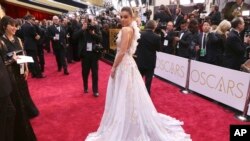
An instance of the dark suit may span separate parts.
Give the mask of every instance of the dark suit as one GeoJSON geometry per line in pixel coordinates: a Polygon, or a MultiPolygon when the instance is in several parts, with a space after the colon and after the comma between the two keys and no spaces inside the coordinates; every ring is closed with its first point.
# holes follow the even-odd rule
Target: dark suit
{"type": "Polygon", "coordinates": [[[200,33],[198,39],[198,43],[200,47],[198,60],[206,63],[212,64],[216,64],[217,54],[217,46],[214,45],[218,39],[217,38],[215,35],[215,33],[207,33],[206,41],[204,41],[205,46],[204,47],[204,48],[206,52],[207,53],[203,56],[202,57],[200,53],[203,43],[202,44],[204,33],[202,33],[204,32],[200,33]]]}
{"type": "Polygon", "coordinates": [[[38,59],[38,52],[37,54],[38,49],[37,44],[38,46],[38,42],[35,38],[38,33],[37,33],[36,29],[31,23],[27,22],[24,22],[26,23],[22,25],[21,30],[23,36],[24,44],[24,48],[28,56],[32,56],[33,60],[34,58],[34,63],[29,63],[29,67],[33,77],[41,77],[41,70],[39,66],[38,59]]]}
{"type": "Polygon", "coordinates": [[[142,32],[141,33],[141,37],[138,41],[138,44],[139,42],[135,55],[136,53],[136,62],[139,70],[143,77],[145,74],[146,87],[149,94],[150,94],[150,89],[155,67],[156,63],[156,51],[160,51],[161,41],[161,37],[156,34],[151,30],[146,30],[142,32]]]}
{"type": "Polygon", "coordinates": [[[188,58],[190,58],[191,54],[190,53],[190,47],[192,39],[192,33],[188,30],[184,31],[181,31],[179,34],[179,38],[180,36],[181,38],[179,41],[177,44],[177,55],[181,57],[188,58]],[[181,36],[182,32],[183,33],[182,37],[181,36]]]}
{"type": "Polygon", "coordinates": [[[88,78],[90,70],[91,70],[92,74],[92,89],[94,94],[97,93],[98,93],[98,64],[99,54],[98,50],[94,49],[95,45],[100,43],[101,39],[101,35],[98,33],[94,34],[90,34],[88,31],[81,30],[77,32],[76,31],[75,36],[78,40],[79,38],[78,44],[79,42],[79,56],[81,57],[82,67],[82,76],[84,87],[85,92],[88,91],[88,78]],[[87,43],[91,43],[93,48],[93,50],[91,51],[89,50],[88,52],[87,47],[87,43]]]}
{"type": "Polygon", "coordinates": [[[173,31],[168,31],[166,36],[164,38],[163,36],[162,43],[163,45],[161,46],[163,46],[162,51],[166,53],[173,54],[175,53],[175,49],[173,48],[175,48],[174,37],[176,36],[176,32],[172,30],[173,31]],[[168,42],[168,43],[167,47],[165,44],[164,46],[164,42],[168,42]]]}
{"type": "Polygon", "coordinates": [[[183,21],[184,20],[183,15],[177,15],[174,20],[174,26],[176,29],[174,30],[179,31],[181,30],[180,25],[181,25],[181,21],[183,21]]]}
{"type": "Polygon", "coordinates": [[[231,68],[231,69],[240,70],[240,65],[244,63],[244,56],[246,48],[242,41],[240,36],[238,32],[233,29],[232,29],[229,34],[228,38],[226,39],[225,48],[223,63],[224,67],[231,68]]]}
{"type": "Polygon", "coordinates": [[[37,49],[38,49],[37,51],[39,60],[39,64],[41,69],[41,72],[44,72],[44,67],[45,63],[44,54],[43,48],[45,43],[45,33],[46,29],[44,29],[36,25],[34,25],[36,29],[36,31],[40,36],[40,38],[37,42],[37,49]]]}
{"type": "Polygon", "coordinates": [[[0,54],[0,83],[1,81],[0,88],[0,140],[3,141],[11,141],[13,140],[14,132],[15,111],[15,108],[11,100],[10,95],[10,94],[12,90],[10,79],[9,75],[5,67],[5,65],[1,56],[0,54]]]}
{"type": "Polygon", "coordinates": [[[52,45],[53,49],[56,59],[58,70],[59,72],[62,68],[62,67],[64,68],[64,72],[67,72],[66,53],[65,55],[66,39],[66,33],[65,29],[61,26],[60,26],[53,25],[48,28],[48,36],[52,42],[52,45]],[[57,35],[59,35],[59,40],[56,40],[53,38],[57,35]]]}

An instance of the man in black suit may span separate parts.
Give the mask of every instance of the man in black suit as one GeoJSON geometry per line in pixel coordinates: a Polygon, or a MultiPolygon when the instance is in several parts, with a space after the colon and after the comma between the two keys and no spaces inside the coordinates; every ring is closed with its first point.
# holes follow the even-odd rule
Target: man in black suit
{"type": "Polygon", "coordinates": [[[169,54],[175,54],[175,44],[174,37],[178,35],[177,34],[175,34],[179,32],[175,32],[174,29],[174,25],[172,21],[169,21],[167,24],[166,30],[167,31],[163,30],[162,31],[164,34],[162,38],[162,51],[169,54]]]}
{"type": "Polygon", "coordinates": [[[231,22],[232,28],[226,40],[225,46],[223,63],[224,67],[225,67],[236,70],[240,70],[241,63],[242,64],[243,64],[245,60],[244,56],[246,49],[246,45],[242,40],[240,36],[240,32],[244,30],[245,22],[244,24],[244,19],[241,17],[235,17],[231,22]]]}
{"type": "Polygon", "coordinates": [[[174,26],[176,31],[180,31],[181,30],[180,25],[181,25],[181,21],[185,20],[184,19],[183,14],[182,16],[181,8],[176,8],[176,12],[173,23],[174,23],[174,26]]]}
{"type": "Polygon", "coordinates": [[[32,74],[32,77],[41,78],[45,77],[42,74],[41,69],[38,62],[38,49],[37,44],[38,46],[38,40],[40,39],[40,35],[38,34],[34,25],[35,19],[35,17],[31,15],[26,15],[25,18],[26,22],[21,26],[21,32],[23,37],[24,43],[24,48],[28,56],[32,56],[34,63],[30,63],[29,66],[29,68],[32,74]]]}
{"type": "MultiPolygon", "coordinates": [[[[10,80],[9,75],[5,67],[5,65],[1,55],[0,56],[0,83],[1,81],[0,88],[0,140],[3,141],[11,141],[13,140],[14,132],[15,114],[16,113],[15,108],[11,100],[10,95],[12,89],[10,80]]],[[[1,44],[0,46],[0,51],[1,49],[1,44]]]]}
{"type": "Polygon", "coordinates": [[[188,29],[187,21],[185,20],[184,19],[181,23],[180,28],[181,26],[181,31],[179,32],[179,36],[174,38],[177,43],[176,47],[177,51],[177,55],[181,57],[188,58],[190,58],[191,54],[190,53],[190,47],[192,39],[192,34],[188,29]]]}
{"type": "Polygon", "coordinates": [[[101,34],[97,29],[95,25],[88,24],[85,22],[84,21],[82,28],[82,29],[75,33],[75,35],[79,41],[79,56],[81,57],[82,69],[82,77],[84,86],[84,93],[88,93],[88,77],[91,69],[92,75],[92,86],[93,94],[96,98],[97,97],[99,96],[98,89],[98,62],[100,54],[100,49],[99,51],[97,47],[101,42],[101,34]]]}
{"type": "Polygon", "coordinates": [[[67,75],[69,74],[67,67],[66,58],[65,47],[66,49],[66,32],[64,28],[60,25],[60,18],[59,20],[58,16],[53,16],[52,21],[53,19],[53,25],[51,25],[48,29],[48,36],[52,42],[52,45],[57,64],[58,69],[59,73],[62,69],[63,67],[64,71],[64,74],[67,75]]]}
{"type": "Polygon", "coordinates": [[[156,51],[160,51],[161,41],[161,37],[154,33],[155,28],[156,30],[157,24],[154,20],[149,20],[147,24],[146,23],[146,27],[145,31],[141,32],[141,36],[137,43],[139,43],[135,54],[136,54],[136,62],[139,70],[142,76],[145,76],[146,86],[148,92],[150,95],[150,92],[151,84],[154,72],[154,70],[156,63],[156,51]]]}
{"type": "Polygon", "coordinates": [[[217,36],[216,38],[215,34],[210,32],[211,26],[209,21],[204,21],[202,26],[203,32],[200,33],[198,37],[198,46],[196,46],[196,49],[198,53],[198,59],[199,61],[211,64],[216,64],[217,54],[218,54],[217,51],[218,50],[215,45],[216,40],[217,42],[217,36]]]}

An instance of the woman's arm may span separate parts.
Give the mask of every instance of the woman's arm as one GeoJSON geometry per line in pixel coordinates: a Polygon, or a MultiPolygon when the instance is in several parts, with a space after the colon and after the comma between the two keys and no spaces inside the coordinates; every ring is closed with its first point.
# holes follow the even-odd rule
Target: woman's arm
{"type": "MultiPolygon", "coordinates": [[[[27,80],[29,72],[28,65],[27,63],[24,63],[24,74],[25,80],[27,80]]],[[[23,50],[23,46],[22,42],[20,38],[18,38],[20,46],[21,46],[22,50],[23,50]]],[[[23,51],[23,55],[25,55],[25,52],[23,51]]]]}
{"type": "Polygon", "coordinates": [[[129,27],[123,27],[121,31],[121,37],[120,50],[117,55],[113,64],[111,71],[111,77],[114,78],[115,74],[115,70],[118,65],[119,65],[128,49],[131,42],[132,34],[132,29],[129,27]]]}

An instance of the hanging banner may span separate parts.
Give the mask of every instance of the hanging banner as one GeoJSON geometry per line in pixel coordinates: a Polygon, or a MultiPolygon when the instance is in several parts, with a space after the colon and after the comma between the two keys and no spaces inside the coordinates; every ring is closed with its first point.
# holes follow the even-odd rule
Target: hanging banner
{"type": "Polygon", "coordinates": [[[188,59],[172,55],[160,52],[157,52],[157,54],[156,67],[154,72],[155,74],[156,75],[160,77],[170,81],[180,86],[185,87],[186,85],[187,76],[188,66],[188,59]]]}
{"type": "Polygon", "coordinates": [[[189,84],[189,89],[212,99],[225,104],[238,110],[243,111],[244,109],[245,104],[247,96],[250,78],[250,74],[248,73],[233,70],[217,66],[204,63],[192,60],[191,62],[189,84]]]}

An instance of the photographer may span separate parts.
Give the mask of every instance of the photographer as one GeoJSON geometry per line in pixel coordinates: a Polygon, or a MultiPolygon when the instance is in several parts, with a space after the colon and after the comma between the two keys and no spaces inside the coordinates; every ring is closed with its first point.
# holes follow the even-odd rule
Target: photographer
{"type": "Polygon", "coordinates": [[[92,74],[92,88],[94,96],[97,97],[99,96],[98,89],[98,61],[100,54],[101,48],[100,44],[101,38],[101,34],[100,36],[99,32],[96,32],[96,28],[94,25],[88,24],[86,22],[84,23],[83,24],[82,29],[75,33],[75,37],[78,39],[79,45],[79,54],[81,58],[82,66],[82,75],[84,87],[84,93],[88,93],[88,78],[90,70],[91,70],[92,74]]]}
{"type": "Polygon", "coordinates": [[[162,29],[162,31],[164,34],[164,36],[162,38],[162,46],[163,46],[162,48],[163,52],[171,54],[175,54],[175,50],[174,48],[176,44],[175,40],[174,42],[174,37],[177,36],[178,36],[178,32],[174,31],[174,25],[172,21],[170,21],[167,23],[166,30],[162,29]]]}

